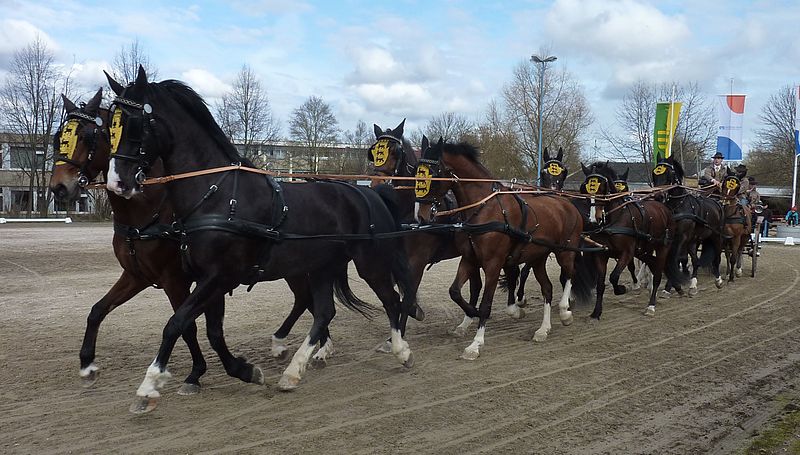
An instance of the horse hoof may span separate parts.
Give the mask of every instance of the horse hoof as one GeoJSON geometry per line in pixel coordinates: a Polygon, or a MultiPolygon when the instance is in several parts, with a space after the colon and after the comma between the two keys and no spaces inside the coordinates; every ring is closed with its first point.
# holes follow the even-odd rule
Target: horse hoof
{"type": "Polygon", "coordinates": [[[743,273],[742,269],[736,269],[735,274],[736,277],[742,277],[743,273]]]}
{"type": "Polygon", "coordinates": [[[309,367],[312,369],[322,369],[326,367],[327,365],[327,360],[323,358],[320,358],[312,357],[310,361],[309,362],[309,367]]]}
{"type": "Polygon", "coordinates": [[[253,366],[253,368],[250,383],[261,385],[265,385],[265,377],[261,368],[257,366],[253,366]]]}
{"type": "Polygon", "coordinates": [[[526,312],[521,308],[515,305],[514,305],[507,307],[507,314],[513,319],[517,319],[517,320],[525,318],[526,314],[526,312]]]}
{"type": "Polygon", "coordinates": [[[521,298],[523,299],[518,299],[516,303],[517,306],[521,308],[526,307],[528,304],[528,298],[526,297],[521,298]]]}
{"type": "Polygon", "coordinates": [[[85,388],[89,388],[93,387],[99,378],[99,370],[93,370],[86,375],[82,377],[82,386],[85,388]]]}
{"type": "Polygon", "coordinates": [[[644,315],[650,317],[654,317],[655,315],[655,308],[651,306],[648,306],[644,312],[644,315]]]}
{"type": "Polygon", "coordinates": [[[284,373],[279,380],[278,384],[278,388],[282,391],[287,392],[295,390],[299,385],[301,378],[288,375],[284,373]]]}
{"type": "Polygon", "coordinates": [[[131,413],[139,415],[148,413],[152,411],[157,407],[159,398],[157,397],[150,398],[148,397],[141,397],[137,396],[133,403],[131,405],[129,409],[131,413]]]}
{"type": "Polygon", "coordinates": [[[619,285],[618,287],[614,287],[614,294],[617,295],[623,295],[627,293],[627,288],[623,285],[619,285]]]}
{"type": "Polygon", "coordinates": [[[566,316],[561,316],[561,321],[562,325],[566,326],[570,326],[573,323],[574,319],[571,311],[568,311],[566,316]]]}
{"type": "Polygon", "coordinates": [[[390,340],[386,340],[375,347],[375,351],[381,353],[391,354],[392,352],[392,347],[391,342],[390,340]]]}
{"type": "Polygon", "coordinates": [[[696,287],[690,287],[688,290],[688,295],[691,297],[693,297],[698,294],[698,288],[696,287]]]}
{"type": "Polygon", "coordinates": [[[639,283],[634,283],[632,286],[632,290],[637,291],[641,290],[641,287],[639,283]]]}
{"type": "Polygon", "coordinates": [[[723,287],[724,281],[720,278],[715,280],[715,284],[718,289],[720,289],[723,287]]]}
{"type": "Polygon", "coordinates": [[[413,367],[415,360],[414,362],[414,357],[413,353],[409,353],[409,356],[403,364],[404,367],[409,369],[413,367]]]}
{"type": "Polygon", "coordinates": [[[588,321],[590,325],[597,325],[601,322],[600,321],[599,317],[597,317],[591,316],[588,321]]]}
{"type": "Polygon", "coordinates": [[[668,299],[671,297],[671,293],[669,291],[663,290],[662,291],[659,295],[659,298],[664,299],[668,299]]]}
{"type": "Polygon", "coordinates": [[[459,338],[465,338],[467,334],[466,330],[462,327],[458,326],[451,332],[452,336],[459,338]]]}
{"type": "Polygon", "coordinates": [[[411,317],[420,322],[424,320],[425,316],[425,314],[421,307],[417,306],[416,304],[411,315],[409,314],[411,317]]]}
{"type": "Polygon", "coordinates": [[[480,354],[478,350],[467,350],[465,349],[460,357],[461,359],[466,360],[472,361],[476,360],[479,356],[480,354]]]}
{"type": "Polygon", "coordinates": [[[534,333],[533,340],[535,342],[543,342],[547,340],[548,335],[548,331],[542,331],[538,330],[534,333]]]}
{"type": "Polygon", "coordinates": [[[199,394],[201,389],[199,384],[183,383],[179,389],[178,388],[177,394],[182,396],[186,396],[199,394]]]}
{"type": "Polygon", "coordinates": [[[273,359],[277,362],[282,362],[286,361],[289,357],[289,353],[288,349],[284,349],[281,351],[277,352],[273,351],[272,355],[273,359]]]}

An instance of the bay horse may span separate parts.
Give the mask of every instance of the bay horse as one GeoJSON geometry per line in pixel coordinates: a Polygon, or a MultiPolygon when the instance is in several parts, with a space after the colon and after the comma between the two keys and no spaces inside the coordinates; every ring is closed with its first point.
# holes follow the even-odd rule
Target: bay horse
{"type": "Polygon", "coordinates": [[[581,214],[587,217],[589,230],[585,231],[592,240],[607,247],[607,251],[593,253],[597,272],[595,307],[590,317],[599,321],[601,317],[608,258],[615,257],[617,262],[609,277],[615,296],[627,293],[627,287],[619,283],[620,276],[635,257],[644,262],[653,274],[653,285],[645,315],[654,317],[658,287],[664,273],[676,284],[678,291],[684,279],[679,270],[677,258],[672,255],[675,225],[670,211],[663,203],[652,200],[640,200],[629,197],[620,197],[626,193],[619,192],[619,178],[612,168],[603,163],[595,163],[587,167],[581,164],[585,179],[580,188],[580,193],[586,195],[585,199],[577,200],[575,204],[581,208],[581,214]]]}
{"type": "Polygon", "coordinates": [[[463,350],[462,359],[476,360],[485,341],[485,326],[490,313],[501,270],[514,270],[521,264],[530,264],[541,287],[544,298],[543,323],[534,336],[539,341],[543,341],[551,329],[550,310],[552,299],[552,285],[546,273],[545,265],[549,254],[554,252],[565,279],[564,291],[559,303],[561,324],[570,325],[573,319],[569,306],[570,295],[580,302],[590,299],[590,279],[575,271],[583,224],[577,209],[566,198],[548,194],[512,194],[504,191],[478,159],[479,151],[468,143],[446,144],[442,138],[432,145],[423,136],[422,148],[423,154],[417,168],[415,190],[417,201],[417,219],[429,223],[434,221],[443,199],[450,189],[454,193],[464,221],[459,227],[469,236],[468,248],[463,251],[456,279],[483,269],[485,284],[480,304],[478,329],[472,343],[463,350]]]}
{"type": "MultiPolygon", "coordinates": [[[[414,365],[412,352],[400,331],[400,314],[414,307],[416,296],[411,290],[407,259],[400,240],[390,235],[400,229],[391,188],[384,186],[374,190],[334,181],[279,184],[271,176],[243,170],[249,168],[214,119],[202,98],[180,81],[149,82],[141,65],[134,83],[124,88],[106,73],[116,95],[112,124],[120,141],[112,148],[107,187],[126,199],[138,194],[152,162],[161,157],[167,175],[194,173],[191,178],[175,179],[168,184],[167,195],[174,207],[182,257],[197,285],[164,327],[160,349],[141,383],[131,410],[138,413],[154,410],[168,376],[167,366],[176,338],[203,312],[208,325],[215,328],[216,341],[224,341],[222,326],[224,311],[223,295],[241,284],[308,276],[312,305],[313,323],[308,335],[281,376],[278,385],[283,391],[297,388],[314,349],[335,313],[333,295],[339,281],[348,279],[342,268],[352,260],[359,274],[378,296],[388,316],[394,354],[406,368],[414,365]],[[402,300],[394,287],[395,283],[403,294],[402,300]],[[229,171],[202,172],[221,168],[229,171]]],[[[240,378],[247,382],[263,375],[259,368],[242,359],[240,378]]],[[[350,304],[357,308],[364,303],[354,299],[350,304]]]]}
{"type": "MultiPolygon", "coordinates": [[[[722,288],[723,282],[719,270],[721,253],[723,249],[722,236],[724,217],[721,204],[715,200],[688,190],[683,186],[684,173],[681,163],[670,157],[660,158],[652,170],[653,186],[672,186],[656,198],[665,203],[670,209],[676,222],[674,238],[677,245],[676,253],[679,258],[691,257],[692,271],[688,292],[690,296],[697,295],[697,275],[700,267],[710,267],[715,279],[716,288],[722,288]],[[698,259],[697,250],[702,244],[702,254],[698,259]]],[[[667,290],[671,289],[671,281],[667,280],[667,290]]]]}
{"type": "Polygon", "coordinates": [[[742,257],[744,247],[749,240],[752,229],[751,212],[749,207],[742,205],[739,200],[739,194],[742,187],[739,175],[728,167],[727,175],[723,178],[721,188],[721,197],[725,219],[723,232],[724,244],[724,251],[726,255],[728,280],[730,283],[734,282],[734,277],[742,276],[742,257]]]}
{"type": "MultiPolygon", "coordinates": [[[[172,233],[173,210],[162,185],[152,185],[135,198],[124,199],[109,191],[107,193],[114,215],[114,232],[112,246],[123,273],[112,287],[91,309],[80,353],[80,375],[86,387],[95,385],[101,370],[95,361],[97,337],[100,325],[113,310],[124,304],[147,287],[163,288],[174,310],[187,298],[193,280],[182,268],[178,238],[172,233]]],[[[59,199],[73,201],[80,195],[80,189],[101,176],[104,181],[108,171],[110,151],[109,110],[101,107],[102,93],[101,88],[93,98],[79,108],[62,94],[66,116],[54,137],[54,146],[57,156],[49,184],[51,190],[59,199]]],[[[282,359],[288,353],[285,339],[296,320],[309,308],[311,299],[306,278],[286,280],[296,299],[291,313],[272,337],[272,356],[282,359]]],[[[183,335],[193,359],[192,371],[177,392],[182,395],[196,394],[200,389],[199,379],[206,370],[206,364],[197,342],[195,325],[191,325],[189,330],[183,335]]],[[[314,366],[324,366],[332,349],[328,333],[322,340],[320,350],[311,358],[314,366]]],[[[235,372],[236,358],[223,349],[224,364],[235,372]]],[[[164,173],[159,159],[151,169],[151,175],[160,176],[164,173]]]]}

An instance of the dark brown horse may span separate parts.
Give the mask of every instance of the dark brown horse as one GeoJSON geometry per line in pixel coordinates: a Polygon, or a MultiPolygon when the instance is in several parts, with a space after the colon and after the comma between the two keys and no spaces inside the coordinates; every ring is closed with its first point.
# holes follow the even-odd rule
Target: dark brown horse
{"type": "Polygon", "coordinates": [[[742,276],[742,256],[744,247],[747,243],[752,230],[751,221],[751,212],[748,206],[743,206],[739,201],[741,185],[740,177],[728,167],[726,176],[721,183],[721,196],[725,221],[723,233],[723,246],[727,261],[728,282],[734,282],[734,277],[742,276]]]}
{"type": "Polygon", "coordinates": [[[581,214],[588,218],[588,232],[593,240],[607,247],[608,251],[594,253],[598,273],[596,285],[596,303],[591,317],[598,320],[601,316],[608,258],[615,257],[617,262],[609,277],[616,296],[627,293],[627,288],[619,283],[620,275],[635,257],[644,262],[653,274],[653,287],[645,313],[648,317],[655,315],[656,295],[663,272],[679,286],[685,279],[679,270],[677,259],[671,256],[672,238],[675,229],[670,210],[662,203],[652,200],[639,200],[622,196],[614,182],[620,180],[615,172],[604,163],[595,163],[588,167],[582,165],[586,178],[579,191],[587,197],[575,203],[581,208],[581,214]]]}
{"type": "Polygon", "coordinates": [[[485,341],[485,324],[490,315],[491,307],[501,270],[516,269],[519,264],[530,264],[541,287],[544,298],[544,312],[542,326],[536,331],[535,340],[544,340],[551,329],[550,310],[552,299],[552,285],[546,273],[545,265],[549,254],[554,252],[565,279],[564,292],[559,304],[560,319],[565,326],[571,324],[573,317],[568,308],[570,296],[582,302],[590,298],[590,280],[576,272],[577,249],[580,245],[583,225],[580,215],[568,199],[552,195],[514,194],[504,191],[478,159],[478,150],[469,144],[447,144],[441,139],[431,146],[423,137],[423,156],[417,168],[416,194],[418,203],[418,219],[427,222],[435,221],[440,203],[450,189],[455,195],[464,221],[460,228],[470,237],[469,248],[463,251],[456,280],[463,279],[481,268],[485,273],[485,286],[480,305],[478,329],[473,341],[463,352],[462,358],[472,360],[477,358],[485,341]],[[431,178],[444,178],[447,180],[431,180],[431,178]]]}

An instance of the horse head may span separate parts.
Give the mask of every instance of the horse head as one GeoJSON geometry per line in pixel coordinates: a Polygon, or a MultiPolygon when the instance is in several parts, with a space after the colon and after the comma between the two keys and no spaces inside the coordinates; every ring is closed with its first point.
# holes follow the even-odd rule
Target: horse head
{"type": "MultiPolygon", "coordinates": [[[[376,124],[374,124],[374,133],[377,141],[371,146],[368,152],[367,159],[373,163],[373,168],[372,173],[376,175],[389,176],[402,176],[407,177],[411,176],[417,164],[417,160],[410,145],[403,137],[405,118],[398,126],[393,129],[387,129],[383,130],[376,124]]],[[[380,183],[377,179],[372,185],[380,183]]]]}
{"type": "Polygon", "coordinates": [[[418,162],[415,175],[417,179],[415,183],[415,219],[419,222],[432,222],[444,200],[446,194],[452,186],[452,182],[430,180],[431,178],[450,177],[451,175],[442,162],[442,157],[445,143],[442,137],[434,144],[430,143],[427,136],[423,135],[421,146],[421,157],[418,162]]]}
{"type": "Polygon", "coordinates": [[[606,201],[602,200],[596,200],[595,197],[609,195],[617,192],[614,182],[619,180],[618,176],[608,164],[609,163],[596,162],[587,167],[581,162],[581,166],[585,176],[586,177],[580,188],[580,193],[588,196],[590,202],[588,218],[591,223],[599,223],[605,218],[606,201]]]}
{"type": "Polygon", "coordinates": [[[628,177],[630,168],[628,167],[624,173],[617,179],[612,182],[617,192],[626,192],[630,191],[628,184],[628,177]]]}
{"type": "Polygon", "coordinates": [[[729,167],[726,167],[726,174],[722,181],[721,190],[720,189],[723,205],[727,205],[732,203],[735,204],[737,200],[737,196],[741,188],[741,181],[736,172],[729,167]]]}
{"type": "Polygon", "coordinates": [[[568,173],[568,171],[562,160],[563,158],[563,150],[560,146],[558,153],[554,158],[550,156],[547,148],[545,148],[543,153],[544,165],[540,172],[540,186],[554,190],[562,190],[568,173]]]}
{"type": "Polygon", "coordinates": [[[99,174],[107,171],[110,146],[108,127],[109,111],[101,108],[102,87],[89,101],[79,107],[62,94],[65,116],[54,137],[53,149],[55,153],[54,169],[49,182],[50,189],[57,198],[62,200],[73,201],[80,195],[80,190],[96,179],[99,174]]]}

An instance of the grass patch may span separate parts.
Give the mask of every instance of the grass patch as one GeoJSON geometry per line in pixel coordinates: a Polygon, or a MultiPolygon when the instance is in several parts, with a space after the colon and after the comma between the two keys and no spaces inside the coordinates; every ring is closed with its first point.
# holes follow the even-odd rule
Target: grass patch
{"type": "Polygon", "coordinates": [[[751,442],[745,453],[749,455],[762,454],[800,454],[800,406],[793,403],[788,403],[784,408],[784,412],[775,418],[768,427],[763,429],[751,442]]]}

